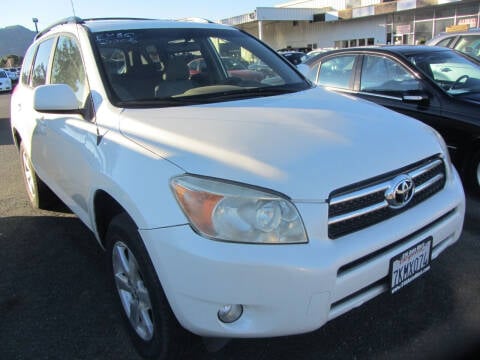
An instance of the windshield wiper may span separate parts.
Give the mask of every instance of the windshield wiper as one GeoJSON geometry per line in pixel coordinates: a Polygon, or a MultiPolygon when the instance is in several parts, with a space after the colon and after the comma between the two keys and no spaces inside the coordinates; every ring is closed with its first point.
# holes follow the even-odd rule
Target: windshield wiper
{"type": "Polygon", "coordinates": [[[216,92],[205,94],[188,96],[180,97],[182,99],[196,101],[200,103],[211,102],[215,102],[224,100],[248,98],[264,96],[269,96],[278,95],[296,92],[300,90],[294,88],[288,87],[259,87],[257,88],[246,88],[237,90],[233,90],[220,92],[216,92]]]}
{"type": "Polygon", "coordinates": [[[187,97],[170,97],[168,98],[154,98],[146,99],[130,100],[118,101],[116,104],[117,106],[131,108],[153,107],[164,106],[164,107],[179,106],[193,105],[198,104],[203,102],[187,97]]]}
{"type": "Polygon", "coordinates": [[[256,88],[248,88],[219,92],[214,92],[205,94],[193,95],[177,95],[173,97],[163,98],[155,98],[132,100],[126,100],[117,102],[116,105],[122,107],[133,108],[156,107],[160,106],[165,107],[194,105],[212,103],[226,100],[250,98],[261,96],[270,96],[297,92],[299,89],[288,87],[260,87],[256,88]]]}

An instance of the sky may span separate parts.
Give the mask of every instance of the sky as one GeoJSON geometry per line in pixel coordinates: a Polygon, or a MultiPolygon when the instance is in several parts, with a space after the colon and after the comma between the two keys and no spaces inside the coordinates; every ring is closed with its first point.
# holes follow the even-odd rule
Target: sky
{"type": "Polygon", "coordinates": [[[34,0],[18,0],[18,2],[10,2],[0,14],[0,28],[15,25],[21,25],[31,30],[36,30],[32,18],[37,18],[39,31],[59,20],[73,15],[72,4],[76,15],[83,18],[104,17],[140,17],[164,19],[175,19],[189,17],[195,17],[206,18],[214,21],[252,12],[257,7],[268,7],[289,2],[285,0],[162,0],[48,0],[44,1],[34,0]]]}

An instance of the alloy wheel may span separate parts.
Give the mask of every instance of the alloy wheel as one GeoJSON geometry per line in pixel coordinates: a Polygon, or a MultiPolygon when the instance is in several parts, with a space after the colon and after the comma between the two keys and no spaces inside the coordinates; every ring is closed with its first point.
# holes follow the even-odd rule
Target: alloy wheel
{"type": "Polygon", "coordinates": [[[29,159],[25,151],[22,155],[23,159],[23,165],[24,171],[27,187],[29,194],[32,198],[35,196],[35,190],[34,173],[32,168],[31,168],[29,159]]]}
{"type": "Polygon", "coordinates": [[[136,259],[134,255],[127,245],[120,241],[115,243],[112,254],[112,259],[113,271],[116,287],[124,310],[129,320],[131,325],[139,337],[146,341],[151,340],[154,334],[154,327],[152,307],[150,297],[148,290],[145,286],[141,272],[136,259]]]}

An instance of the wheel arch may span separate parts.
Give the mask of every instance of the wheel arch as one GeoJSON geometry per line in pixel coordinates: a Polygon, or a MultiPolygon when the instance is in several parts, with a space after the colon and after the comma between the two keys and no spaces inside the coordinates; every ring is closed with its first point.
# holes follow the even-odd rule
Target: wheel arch
{"type": "Polygon", "coordinates": [[[14,142],[15,145],[18,151],[20,149],[20,145],[22,141],[22,138],[20,134],[17,130],[16,128],[12,128],[12,135],[14,142]]]}
{"type": "Polygon", "coordinates": [[[94,196],[93,204],[94,206],[94,218],[96,230],[99,241],[103,248],[106,248],[106,236],[109,224],[110,224],[114,217],[122,213],[128,214],[126,215],[129,216],[133,223],[135,223],[131,217],[128,212],[117,200],[104,190],[97,190],[94,196]]]}

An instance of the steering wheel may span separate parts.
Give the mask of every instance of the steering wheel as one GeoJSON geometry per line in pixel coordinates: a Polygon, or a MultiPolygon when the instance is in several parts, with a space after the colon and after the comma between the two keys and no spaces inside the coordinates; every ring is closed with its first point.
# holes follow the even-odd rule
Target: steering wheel
{"type": "Polygon", "coordinates": [[[453,90],[455,89],[457,85],[459,85],[462,80],[465,79],[465,83],[469,78],[469,76],[465,74],[465,75],[460,76],[458,79],[456,79],[454,83],[450,86],[449,90],[453,90]]]}

